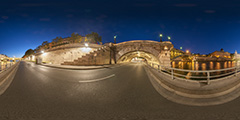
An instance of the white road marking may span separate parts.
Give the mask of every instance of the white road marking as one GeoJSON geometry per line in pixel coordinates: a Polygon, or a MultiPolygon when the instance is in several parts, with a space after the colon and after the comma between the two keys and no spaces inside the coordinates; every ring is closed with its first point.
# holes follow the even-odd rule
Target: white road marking
{"type": "Polygon", "coordinates": [[[107,79],[115,76],[115,74],[113,74],[102,78],[90,80],[81,80],[78,82],[82,83],[93,82],[95,82],[107,79]]]}

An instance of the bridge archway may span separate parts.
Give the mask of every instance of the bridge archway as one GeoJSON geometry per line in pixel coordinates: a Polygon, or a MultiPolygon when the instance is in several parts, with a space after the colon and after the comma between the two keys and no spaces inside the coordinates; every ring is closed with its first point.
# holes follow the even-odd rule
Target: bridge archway
{"type": "Polygon", "coordinates": [[[149,62],[158,64],[163,65],[169,67],[170,65],[170,52],[173,47],[172,43],[168,41],[161,42],[146,40],[135,40],[133,41],[129,41],[116,44],[115,43],[116,51],[116,59],[118,63],[124,62],[128,62],[133,58],[142,58],[147,61],[149,62]]]}
{"type": "Polygon", "coordinates": [[[135,61],[146,62],[159,64],[160,63],[157,57],[150,53],[145,51],[139,51],[135,50],[137,51],[131,51],[126,53],[120,57],[119,58],[117,61],[118,63],[133,62],[135,61]]]}

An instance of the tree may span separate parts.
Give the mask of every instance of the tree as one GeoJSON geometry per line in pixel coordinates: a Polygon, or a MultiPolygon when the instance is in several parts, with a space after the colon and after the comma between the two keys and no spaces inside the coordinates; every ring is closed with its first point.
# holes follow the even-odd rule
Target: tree
{"type": "Polygon", "coordinates": [[[40,45],[36,48],[36,51],[37,53],[43,50],[44,50],[44,46],[40,45]]]}
{"type": "Polygon", "coordinates": [[[57,42],[58,43],[62,43],[64,39],[61,37],[60,36],[57,42]]]}
{"type": "Polygon", "coordinates": [[[82,42],[82,36],[78,34],[76,38],[76,41],[80,43],[82,42]]]}
{"type": "Polygon", "coordinates": [[[65,40],[61,37],[57,37],[51,40],[53,41],[51,42],[52,44],[52,46],[57,45],[63,42],[65,40]]]}
{"type": "Polygon", "coordinates": [[[53,39],[52,42],[53,42],[57,43],[59,39],[59,37],[57,37],[53,39]]]}
{"type": "Polygon", "coordinates": [[[30,49],[29,49],[24,53],[26,54],[22,57],[26,57],[31,55],[34,54],[34,50],[30,49]]]}
{"type": "Polygon", "coordinates": [[[71,42],[71,38],[69,37],[65,38],[66,41],[71,42]]]}
{"type": "Polygon", "coordinates": [[[95,43],[99,42],[97,43],[100,43],[102,42],[102,38],[98,33],[94,32],[91,33],[86,35],[86,36],[89,41],[90,42],[95,43]]]}
{"type": "Polygon", "coordinates": [[[53,44],[52,42],[48,44],[49,48],[52,48],[53,44]]]}
{"type": "Polygon", "coordinates": [[[72,33],[70,39],[71,42],[74,43],[81,42],[82,38],[82,36],[77,33],[72,33]]]}
{"type": "Polygon", "coordinates": [[[44,41],[42,44],[42,47],[45,49],[49,48],[49,42],[48,41],[44,41]]]}
{"type": "Polygon", "coordinates": [[[42,44],[42,46],[44,46],[48,44],[48,41],[44,41],[42,44]]]}
{"type": "Polygon", "coordinates": [[[72,33],[70,39],[71,42],[74,43],[75,43],[76,39],[76,34],[74,33],[72,33]]]}

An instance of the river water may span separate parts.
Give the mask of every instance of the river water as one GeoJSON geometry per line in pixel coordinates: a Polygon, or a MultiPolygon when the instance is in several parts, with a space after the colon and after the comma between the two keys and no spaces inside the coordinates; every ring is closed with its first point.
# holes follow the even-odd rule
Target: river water
{"type": "Polygon", "coordinates": [[[175,68],[183,69],[194,70],[216,70],[221,69],[234,67],[235,66],[235,62],[233,61],[217,62],[211,62],[213,61],[205,62],[183,62],[179,61],[179,62],[174,61],[173,63],[172,61],[172,67],[175,68]]]}
{"type": "MultiPolygon", "coordinates": [[[[221,69],[230,68],[235,66],[235,62],[233,61],[215,62],[210,61],[204,62],[183,62],[179,61],[179,62],[174,61],[173,63],[172,61],[172,67],[175,68],[190,70],[197,70],[195,71],[202,70],[217,70],[221,69]]],[[[195,78],[191,78],[190,76],[207,77],[207,73],[205,72],[197,73],[199,72],[191,72],[177,71],[177,70],[173,72],[186,76],[183,78],[191,79],[200,80],[202,79],[195,78]]],[[[211,72],[210,75],[210,76],[216,76],[211,79],[215,79],[220,78],[225,76],[217,77],[215,77],[217,76],[226,74],[230,75],[235,71],[233,70],[224,70],[222,71],[211,72]]],[[[178,77],[183,77],[181,76],[180,76],[178,77]]],[[[204,79],[206,79],[205,77],[204,79]]]]}

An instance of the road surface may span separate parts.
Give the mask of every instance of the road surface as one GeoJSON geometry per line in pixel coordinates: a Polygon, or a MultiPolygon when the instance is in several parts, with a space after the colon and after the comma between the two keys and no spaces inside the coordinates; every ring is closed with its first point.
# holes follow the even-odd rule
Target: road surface
{"type": "Polygon", "coordinates": [[[225,104],[215,106],[201,107],[188,106],[175,103],[167,100],[155,91],[148,77],[142,64],[131,64],[110,68],[91,70],[67,70],[47,67],[31,63],[21,62],[19,68],[13,81],[7,90],[0,97],[0,120],[71,120],[149,120],[208,120],[212,119],[225,120],[235,120],[240,119],[240,98],[225,104]]]}

